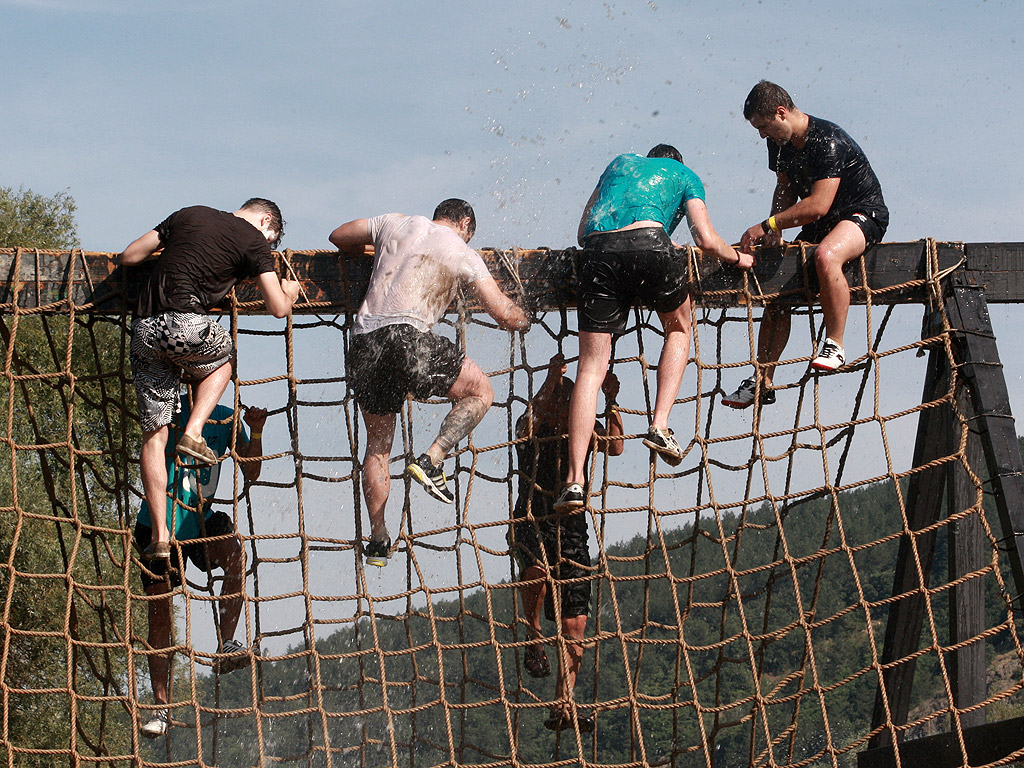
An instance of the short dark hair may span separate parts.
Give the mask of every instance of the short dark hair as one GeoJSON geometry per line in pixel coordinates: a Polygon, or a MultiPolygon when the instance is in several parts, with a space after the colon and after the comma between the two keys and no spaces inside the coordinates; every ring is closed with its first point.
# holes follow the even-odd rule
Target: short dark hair
{"type": "Polygon", "coordinates": [[[661,143],[652,148],[647,155],[648,158],[667,158],[675,160],[680,163],[684,162],[681,154],[678,149],[671,145],[661,143]]]}
{"type": "Polygon", "coordinates": [[[436,207],[432,217],[434,221],[443,220],[458,224],[466,217],[470,218],[468,234],[473,235],[476,229],[476,219],[474,210],[470,204],[466,201],[458,198],[450,198],[443,201],[436,207]]]}
{"type": "Polygon", "coordinates": [[[756,114],[761,117],[770,118],[780,105],[791,111],[796,106],[786,90],[780,86],[767,80],[761,80],[751,90],[745,100],[743,110],[744,119],[749,120],[756,114]]]}
{"type": "Polygon", "coordinates": [[[284,227],[286,222],[283,219],[281,211],[278,205],[269,199],[261,198],[249,198],[242,206],[242,210],[251,210],[256,211],[261,214],[268,214],[272,217],[269,227],[277,233],[277,238],[271,243],[271,247],[276,250],[284,236],[284,227]]]}

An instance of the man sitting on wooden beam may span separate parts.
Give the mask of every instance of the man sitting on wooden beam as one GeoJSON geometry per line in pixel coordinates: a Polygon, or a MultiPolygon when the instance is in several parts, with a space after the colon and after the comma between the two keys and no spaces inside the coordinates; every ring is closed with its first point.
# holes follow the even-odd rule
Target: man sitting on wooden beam
{"type": "MultiPolygon", "coordinates": [[[[832,123],[803,113],[796,108],[789,94],[779,86],[763,79],[750,91],[744,105],[743,115],[767,142],[769,168],[778,175],[769,218],[750,227],[741,238],[741,249],[750,250],[754,244],[779,245],[785,228],[801,226],[798,241],[817,243],[815,262],[826,336],[811,364],[812,371],[831,372],[845,364],[843,342],[850,301],[849,285],[843,273],[843,266],[882,240],[890,219],[878,180],[861,148],[843,129],[832,123]]],[[[772,386],[775,367],[785,349],[790,333],[790,309],[768,305],[765,309],[758,335],[757,356],[761,404],[774,404],[775,398],[772,386]]],[[[743,409],[754,403],[758,387],[757,376],[744,380],[737,391],[723,399],[723,405],[743,409]]]]}

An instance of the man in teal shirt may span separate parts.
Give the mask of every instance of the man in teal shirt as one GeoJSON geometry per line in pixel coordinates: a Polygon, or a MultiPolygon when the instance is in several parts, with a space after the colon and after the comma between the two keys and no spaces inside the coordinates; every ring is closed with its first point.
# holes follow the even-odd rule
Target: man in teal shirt
{"type": "MultiPolygon", "coordinates": [[[[181,561],[172,549],[171,559],[143,560],[140,579],[148,596],[167,595],[166,599],[148,600],[149,648],[154,651],[170,648],[172,619],[171,591],[181,586],[185,559],[204,571],[221,568],[224,572],[218,608],[220,639],[214,671],[222,674],[246,666],[251,662],[250,650],[233,639],[241,611],[243,579],[241,545],[230,514],[211,509],[222,464],[204,465],[181,465],[175,461],[174,440],[169,440],[166,458],[168,479],[166,514],[167,527],[180,548],[181,561]]],[[[141,726],[141,733],[150,739],[165,735],[170,723],[168,700],[171,654],[150,653],[148,662],[155,703],[159,706],[152,718],[141,726]]],[[[217,404],[202,431],[205,442],[219,459],[231,451],[234,410],[217,404]]],[[[252,431],[251,437],[240,425],[236,453],[240,457],[258,459],[262,454],[262,430],[267,417],[266,410],[249,407],[242,418],[252,431]]],[[[152,539],[151,509],[144,499],[139,511],[134,532],[136,545],[141,553],[152,539]]],[[[260,474],[261,460],[240,462],[240,469],[247,482],[255,481],[260,474]]],[[[182,395],[178,417],[172,428],[182,432],[190,414],[189,396],[182,395]]]]}
{"type": "Polygon", "coordinates": [[[577,378],[570,405],[569,424],[569,461],[565,485],[554,507],[561,511],[585,506],[584,477],[586,456],[596,420],[597,395],[609,367],[612,334],[623,334],[630,307],[636,299],[658,312],[665,331],[665,340],[658,364],[656,404],[644,444],[675,466],[682,460],[682,452],[668,425],[669,412],[678,394],[689,353],[691,312],[687,283],[687,265],[669,236],[685,215],[696,246],[725,262],[747,270],[753,263],[752,255],[738,253],[717,234],[708,217],[704,188],[698,176],[683,164],[681,154],[672,145],[658,144],[644,157],[629,153],[615,158],[605,170],[586,206],[579,225],[578,238],[583,248],[579,265],[578,313],[580,350],[577,378]]]}

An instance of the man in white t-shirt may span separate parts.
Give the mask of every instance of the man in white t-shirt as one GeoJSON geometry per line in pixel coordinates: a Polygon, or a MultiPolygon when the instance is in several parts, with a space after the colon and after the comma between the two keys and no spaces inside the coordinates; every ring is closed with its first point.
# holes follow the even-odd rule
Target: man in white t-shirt
{"type": "Polygon", "coordinates": [[[390,490],[389,464],[397,415],[408,397],[419,400],[445,396],[454,402],[430,448],[407,466],[407,474],[445,504],[455,501],[441,465],[448,452],[480,422],[493,400],[493,389],[483,371],[449,340],[431,332],[434,325],[452,302],[460,285],[467,287],[503,330],[521,330],[528,326],[528,318],[519,306],[503,294],[478,253],[467,245],[476,229],[475,212],[466,201],[453,198],[438,204],[431,219],[394,213],[351,221],[336,228],[329,239],[339,250],[360,252],[372,244],[375,256],[368,290],[356,317],[347,363],[349,385],[363,414],[368,443],[362,469],[362,484],[371,527],[370,540],[364,551],[368,564],[385,566],[392,546],[385,523],[385,508],[390,490]]]}

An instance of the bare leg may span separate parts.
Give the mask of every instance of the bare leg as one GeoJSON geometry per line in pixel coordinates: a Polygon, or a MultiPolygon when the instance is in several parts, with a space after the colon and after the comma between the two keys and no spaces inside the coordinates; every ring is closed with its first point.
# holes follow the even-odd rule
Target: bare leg
{"type": "Polygon", "coordinates": [[[464,361],[458,378],[449,391],[448,397],[455,401],[451,410],[443,421],[437,437],[426,452],[435,466],[440,464],[457,443],[468,435],[479,423],[493,402],[493,389],[487,376],[481,370],[476,363],[467,357],[464,361]]]}
{"type": "Polygon", "coordinates": [[[371,528],[371,539],[382,542],[386,537],[385,507],[390,494],[390,476],[389,463],[393,443],[396,420],[396,414],[371,414],[364,411],[363,416],[367,434],[367,445],[362,470],[362,486],[371,528]]]}
{"type": "Polygon", "coordinates": [[[224,574],[218,606],[219,623],[222,642],[234,638],[243,603],[242,592],[243,580],[241,543],[236,535],[230,539],[213,542],[207,545],[210,567],[223,569],[224,574]]]}
{"type": "Polygon", "coordinates": [[[140,461],[141,477],[146,498],[150,510],[152,541],[168,542],[170,538],[166,517],[168,499],[167,492],[168,479],[165,452],[168,439],[169,427],[165,426],[143,434],[140,461]]]}
{"type": "Polygon", "coordinates": [[[560,657],[558,682],[556,688],[558,699],[565,702],[573,700],[576,683],[583,656],[583,647],[581,642],[584,638],[587,619],[587,615],[562,617],[562,633],[564,638],[573,642],[560,643],[560,657]]]}
{"type": "Polygon", "coordinates": [[[570,403],[569,424],[569,463],[566,484],[583,483],[587,450],[592,440],[596,418],[597,397],[606,376],[611,352],[611,334],[581,331],[579,335],[580,354],[576,382],[570,403]]]}
{"type": "Polygon", "coordinates": [[[684,303],[673,312],[659,313],[665,332],[665,342],[659,359],[655,405],[652,420],[653,425],[663,430],[667,429],[669,414],[679,391],[689,356],[691,325],[692,320],[691,305],[689,296],[684,303]]]}
{"type": "MultiPolygon", "coordinates": [[[[163,599],[148,601],[148,621],[149,627],[148,642],[151,650],[165,649],[171,647],[171,598],[167,583],[158,583],[146,588],[147,595],[153,596],[162,594],[167,596],[163,599]]],[[[155,703],[165,705],[169,702],[169,692],[171,652],[163,654],[148,654],[148,664],[155,703]]]]}
{"type": "Polygon", "coordinates": [[[839,222],[817,247],[815,254],[815,261],[820,287],[820,301],[822,308],[827,336],[842,346],[850,303],[850,292],[849,285],[842,270],[844,264],[862,254],[866,247],[866,240],[860,228],[851,221],[845,220],[839,222]]]}
{"type": "Polygon", "coordinates": [[[791,315],[787,308],[779,307],[769,304],[765,308],[759,329],[757,351],[757,361],[762,365],[763,386],[768,387],[772,385],[776,364],[781,358],[789,339],[791,328],[791,315]]]}
{"type": "Polygon", "coordinates": [[[541,611],[547,591],[546,572],[541,566],[533,565],[524,570],[522,577],[523,581],[531,581],[536,583],[526,584],[520,589],[525,617],[528,623],[528,629],[531,639],[537,640],[543,637],[541,625],[541,611]]]}
{"type": "Polygon", "coordinates": [[[189,417],[184,432],[194,439],[201,439],[202,430],[210,416],[226,390],[232,376],[232,364],[226,360],[224,364],[193,386],[193,401],[189,417]]]}

